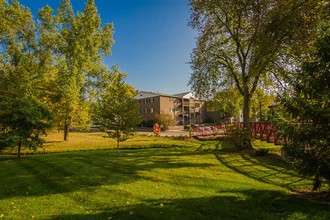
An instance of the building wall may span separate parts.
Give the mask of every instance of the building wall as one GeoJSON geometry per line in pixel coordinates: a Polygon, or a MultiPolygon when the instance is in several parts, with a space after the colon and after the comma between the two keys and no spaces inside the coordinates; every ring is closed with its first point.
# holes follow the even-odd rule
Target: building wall
{"type": "Polygon", "coordinates": [[[180,100],[179,98],[172,97],[160,96],[160,113],[162,113],[171,115],[174,120],[178,122],[177,123],[179,122],[179,113],[180,109],[178,107],[180,100]]]}
{"type": "Polygon", "coordinates": [[[157,97],[151,97],[143,99],[139,99],[138,101],[139,103],[139,111],[140,115],[143,119],[150,120],[155,120],[155,113],[158,113],[159,115],[160,109],[160,98],[159,96],[157,97]]]}
{"type": "Polygon", "coordinates": [[[150,93],[144,93],[136,97],[139,104],[139,112],[141,117],[146,121],[155,120],[156,114],[162,113],[171,115],[172,117],[177,123],[179,125],[184,123],[186,125],[191,123],[195,124],[199,124],[204,122],[206,117],[206,113],[205,102],[203,101],[177,97],[162,95],[155,96],[151,97],[150,93]]]}

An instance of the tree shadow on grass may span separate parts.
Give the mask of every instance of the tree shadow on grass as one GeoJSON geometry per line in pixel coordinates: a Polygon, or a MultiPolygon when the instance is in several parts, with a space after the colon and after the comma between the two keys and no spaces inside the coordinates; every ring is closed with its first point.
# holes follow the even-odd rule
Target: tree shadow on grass
{"type": "Polygon", "coordinates": [[[221,191],[217,196],[211,197],[176,199],[151,200],[145,201],[141,204],[130,204],[123,206],[115,206],[93,210],[89,213],[53,216],[48,219],[77,219],[81,220],[100,219],[178,219],[182,220],[189,219],[238,219],[243,220],[267,219],[271,220],[276,219],[317,219],[326,220],[330,218],[329,204],[316,203],[308,200],[298,198],[280,191],[256,190],[248,190],[244,191],[221,191]]]}
{"type": "MultiPolygon", "coordinates": [[[[117,156],[115,151],[110,150],[94,151],[87,151],[51,154],[25,157],[21,160],[13,161],[9,161],[1,164],[0,169],[1,176],[0,183],[0,194],[2,198],[37,196],[61,193],[77,191],[78,190],[91,190],[91,187],[105,185],[112,185],[124,183],[128,183],[143,179],[144,177],[140,175],[140,171],[151,171],[154,169],[170,169],[202,167],[207,167],[214,166],[214,164],[204,163],[203,161],[197,162],[184,161],[180,160],[180,156],[185,155],[189,155],[189,153],[177,150],[158,150],[123,151],[121,155],[117,156]]],[[[194,155],[199,154],[194,152],[194,155]]]]}
{"type": "Polygon", "coordinates": [[[253,158],[247,154],[242,153],[241,155],[237,153],[233,154],[226,152],[225,154],[219,153],[214,153],[214,155],[219,162],[234,171],[252,179],[265,183],[274,185],[282,187],[292,191],[299,189],[302,186],[306,186],[306,179],[298,175],[292,170],[288,166],[284,161],[279,161],[269,160],[265,158],[253,157],[253,158]]]}

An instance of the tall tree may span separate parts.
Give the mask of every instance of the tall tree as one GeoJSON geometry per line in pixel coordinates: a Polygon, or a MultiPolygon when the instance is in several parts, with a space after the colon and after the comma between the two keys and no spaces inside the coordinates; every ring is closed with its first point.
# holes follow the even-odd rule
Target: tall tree
{"type": "Polygon", "coordinates": [[[190,3],[192,11],[190,25],[199,31],[199,35],[197,42],[197,46],[194,50],[191,57],[191,64],[193,71],[190,81],[193,90],[200,96],[208,97],[212,93],[235,85],[237,89],[243,98],[243,122],[248,141],[250,141],[250,125],[249,121],[251,98],[258,86],[264,79],[268,79],[270,75],[270,71],[275,67],[276,62],[284,62],[288,53],[301,52],[306,46],[314,35],[314,27],[317,20],[318,7],[321,7],[318,0],[308,0],[304,1],[298,0],[283,1],[279,0],[191,0],[190,3]]]}
{"type": "Polygon", "coordinates": [[[136,94],[136,90],[132,87],[124,82],[126,75],[120,71],[118,66],[114,66],[111,72],[107,72],[101,77],[100,88],[100,94],[98,102],[96,104],[96,120],[98,124],[102,125],[110,137],[116,139],[117,143],[117,154],[119,151],[119,146],[120,142],[125,140],[134,133],[137,126],[143,120],[139,117],[138,110],[138,103],[134,97],[136,94]]]}
{"type": "Polygon", "coordinates": [[[20,154],[21,147],[34,147],[41,144],[41,140],[39,137],[39,132],[44,132],[47,127],[49,127],[52,116],[47,106],[41,101],[41,97],[43,85],[43,74],[40,70],[36,57],[36,50],[37,46],[36,42],[35,27],[32,15],[29,9],[19,4],[19,2],[14,0],[11,4],[4,0],[0,6],[0,32],[1,52],[0,57],[1,61],[0,76],[0,135],[1,143],[7,147],[18,146],[18,158],[20,154]]]}
{"type": "Polygon", "coordinates": [[[69,127],[77,114],[73,113],[85,111],[82,115],[86,116],[88,109],[86,102],[87,93],[86,88],[86,83],[90,77],[95,77],[102,65],[102,56],[111,54],[110,48],[113,43],[112,35],[113,29],[113,24],[106,24],[101,28],[101,20],[95,4],[94,0],[88,0],[83,11],[77,14],[74,13],[70,0],[62,0],[56,16],[52,15],[51,9],[47,6],[39,11],[39,18],[42,24],[41,33],[48,33],[41,36],[45,39],[51,38],[52,42],[56,42],[52,47],[46,41],[42,43],[46,48],[51,47],[51,53],[55,56],[53,61],[56,65],[57,71],[56,79],[57,89],[53,96],[58,117],[59,124],[63,125],[64,135],[64,141],[68,140],[69,127]]]}

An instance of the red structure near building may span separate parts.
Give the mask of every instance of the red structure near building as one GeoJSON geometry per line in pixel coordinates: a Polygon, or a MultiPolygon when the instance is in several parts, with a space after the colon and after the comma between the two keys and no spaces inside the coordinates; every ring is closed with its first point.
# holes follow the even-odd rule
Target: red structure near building
{"type": "MultiPolygon", "coordinates": [[[[273,124],[269,122],[251,122],[250,124],[251,134],[253,138],[258,139],[269,142],[269,143],[282,144],[283,142],[279,135],[278,134],[277,130],[273,124]]],[[[243,123],[225,123],[221,124],[206,126],[202,126],[194,127],[193,130],[193,135],[191,136],[215,136],[228,135],[230,131],[230,129],[234,127],[239,128],[243,128],[243,123]]]]}

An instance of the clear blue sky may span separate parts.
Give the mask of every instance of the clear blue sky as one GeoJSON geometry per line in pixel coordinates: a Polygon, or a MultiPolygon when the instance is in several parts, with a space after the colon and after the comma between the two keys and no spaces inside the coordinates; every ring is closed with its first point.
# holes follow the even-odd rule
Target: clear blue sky
{"type": "MultiPolygon", "coordinates": [[[[102,23],[114,23],[115,29],[114,39],[115,43],[112,48],[112,55],[103,59],[110,68],[114,64],[119,64],[122,71],[128,73],[127,82],[139,90],[167,93],[172,94],[191,90],[187,85],[190,75],[192,71],[188,63],[190,59],[190,54],[195,45],[196,32],[188,26],[188,22],[190,14],[188,0],[95,0],[97,6],[102,19],[102,23]]],[[[38,10],[47,4],[57,11],[60,0],[20,0],[20,3],[30,8],[35,17],[38,10]]],[[[72,0],[73,9],[77,12],[83,10],[85,0],[72,0]]]]}

